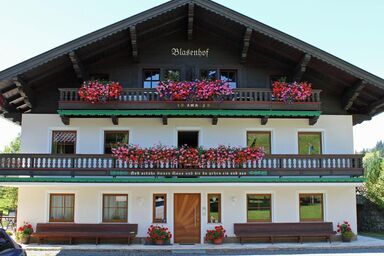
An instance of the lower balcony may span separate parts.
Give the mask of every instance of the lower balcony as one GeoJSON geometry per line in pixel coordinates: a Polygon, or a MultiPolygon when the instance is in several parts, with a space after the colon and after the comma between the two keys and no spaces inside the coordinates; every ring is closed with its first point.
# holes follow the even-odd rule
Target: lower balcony
{"type": "Polygon", "coordinates": [[[330,155],[267,155],[261,160],[253,161],[249,161],[245,164],[237,166],[230,162],[224,165],[216,166],[209,163],[202,167],[188,166],[182,166],[176,163],[163,162],[159,163],[155,163],[151,162],[138,164],[127,163],[117,159],[110,155],[93,155],[87,154],[65,155],[39,154],[0,154],[0,176],[27,176],[31,177],[46,176],[63,176],[71,177],[88,176],[111,177],[138,177],[142,176],[163,177],[194,177],[227,176],[237,177],[246,176],[250,177],[255,176],[273,176],[277,177],[290,176],[342,176],[357,177],[363,175],[362,155],[354,154],[330,155]]]}

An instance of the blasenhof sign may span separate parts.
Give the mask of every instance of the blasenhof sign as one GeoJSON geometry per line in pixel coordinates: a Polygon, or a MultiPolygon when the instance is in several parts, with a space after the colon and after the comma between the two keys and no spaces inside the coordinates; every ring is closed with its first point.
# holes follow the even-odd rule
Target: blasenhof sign
{"type": "Polygon", "coordinates": [[[176,56],[184,56],[203,57],[209,57],[209,48],[203,49],[199,48],[195,49],[174,48],[171,48],[171,55],[176,56]]]}

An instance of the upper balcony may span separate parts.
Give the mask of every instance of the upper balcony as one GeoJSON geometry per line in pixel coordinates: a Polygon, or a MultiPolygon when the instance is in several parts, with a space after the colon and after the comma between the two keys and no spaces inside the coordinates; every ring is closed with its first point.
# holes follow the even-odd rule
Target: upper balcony
{"type": "Polygon", "coordinates": [[[253,88],[238,88],[233,90],[233,94],[226,96],[224,100],[220,101],[199,101],[195,102],[181,101],[166,101],[160,98],[158,92],[154,89],[132,88],[124,88],[117,100],[93,104],[80,99],[77,88],[60,88],[59,110],[77,110],[81,109],[98,110],[163,110],[190,109],[230,110],[284,110],[307,111],[320,111],[321,107],[320,94],[321,90],[313,90],[312,95],[302,102],[294,102],[289,104],[275,100],[271,89],[253,88]]]}

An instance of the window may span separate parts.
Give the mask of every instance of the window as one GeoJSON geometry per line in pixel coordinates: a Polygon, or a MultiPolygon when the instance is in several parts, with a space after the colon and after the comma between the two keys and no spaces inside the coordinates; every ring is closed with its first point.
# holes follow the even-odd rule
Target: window
{"type": "Polygon", "coordinates": [[[128,194],[104,194],[103,197],[103,222],[127,222],[128,199],[128,194]]]}
{"type": "Polygon", "coordinates": [[[143,72],[143,88],[154,88],[159,85],[160,79],[160,69],[144,69],[143,72]]]}
{"type": "Polygon", "coordinates": [[[204,69],[200,70],[200,80],[206,80],[213,81],[217,79],[217,71],[214,69],[204,69]]]}
{"type": "Polygon", "coordinates": [[[250,222],[271,222],[271,194],[248,194],[247,197],[247,221],[250,222]]]}
{"type": "Polygon", "coordinates": [[[199,132],[197,131],[178,131],[178,147],[180,147],[184,145],[188,145],[186,146],[197,148],[198,146],[198,136],[199,132]]]}
{"type": "Polygon", "coordinates": [[[300,201],[300,221],[323,221],[323,194],[301,194],[299,195],[300,201]]]}
{"type": "Polygon", "coordinates": [[[303,155],[322,154],[322,139],[321,132],[299,132],[298,135],[298,150],[299,154],[303,155]]]}
{"type": "Polygon", "coordinates": [[[208,194],[208,223],[220,223],[221,221],[221,194],[208,194]]]}
{"type": "Polygon", "coordinates": [[[247,133],[247,146],[252,147],[263,147],[266,154],[271,154],[271,132],[267,131],[250,131],[248,132],[247,133]]]}
{"type": "Polygon", "coordinates": [[[74,203],[75,195],[73,194],[50,194],[50,204],[49,221],[52,222],[73,222],[74,220],[74,203]]]}
{"type": "Polygon", "coordinates": [[[227,82],[231,88],[236,88],[237,86],[237,71],[235,70],[220,70],[220,80],[227,82]]]}
{"type": "Polygon", "coordinates": [[[129,132],[127,131],[105,131],[104,134],[104,153],[107,154],[111,154],[112,152],[112,148],[117,146],[119,143],[128,144],[129,142],[129,132]]]}
{"type": "Polygon", "coordinates": [[[76,152],[76,131],[53,131],[52,134],[52,153],[55,154],[75,154],[76,152]]]}
{"type": "Polygon", "coordinates": [[[180,81],[181,75],[180,70],[176,69],[166,69],[164,75],[164,79],[165,81],[169,80],[176,81],[180,81]]]}
{"type": "Polygon", "coordinates": [[[153,197],[153,223],[165,223],[167,222],[166,217],[166,201],[167,195],[165,194],[154,194],[153,197]]]}

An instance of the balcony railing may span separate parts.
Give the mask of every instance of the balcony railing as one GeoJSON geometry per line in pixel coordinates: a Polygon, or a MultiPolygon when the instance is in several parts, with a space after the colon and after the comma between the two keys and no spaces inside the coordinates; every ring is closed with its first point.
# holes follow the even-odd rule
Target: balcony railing
{"type": "Polygon", "coordinates": [[[81,100],[78,94],[78,88],[60,88],[59,109],[187,109],[191,108],[196,109],[250,109],[273,110],[320,110],[320,94],[321,90],[313,90],[313,94],[305,102],[297,102],[290,104],[283,103],[275,100],[270,89],[254,88],[242,88],[234,89],[234,93],[228,96],[222,101],[199,101],[192,104],[184,101],[163,101],[155,89],[131,88],[124,88],[121,96],[116,100],[100,104],[92,104],[81,100]]]}
{"type": "Polygon", "coordinates": [[[207,164],[203,167],[193,167],[181,166],[176,163],[165,162],[157,163],[152,162],[139,164],[122,162],[110,155],[87,155],[83,154],[71,155],[31,154],[0,154],[0,176],[17,176],[21,175],[26,176],[76,176],[359,176],[363,175],[362,156],[357,154],[343,155],[266,155],[262,160],[254,161],[250,161],[246,164],[237,166],[229,162],[224,165],[207,164]]]}

